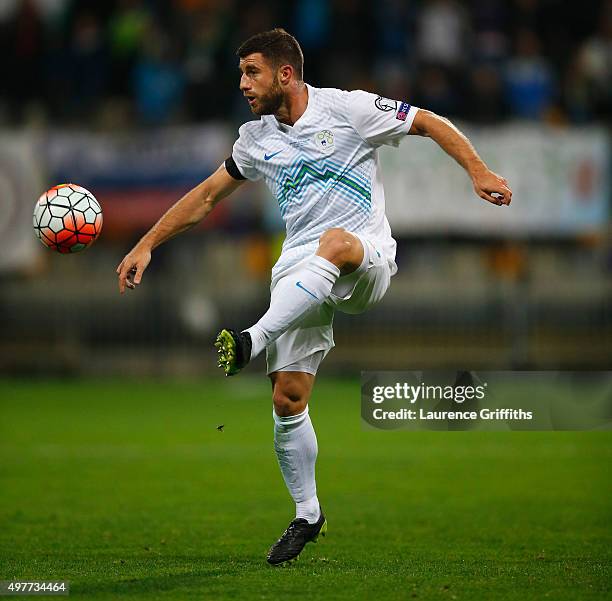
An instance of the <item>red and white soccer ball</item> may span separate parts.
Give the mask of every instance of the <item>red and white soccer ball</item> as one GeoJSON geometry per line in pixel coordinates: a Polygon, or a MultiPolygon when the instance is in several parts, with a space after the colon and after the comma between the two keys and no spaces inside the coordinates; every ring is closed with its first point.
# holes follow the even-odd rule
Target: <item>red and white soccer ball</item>
{"type": "Polygon", "coordinates": [[[52,187],[40,197],[34,208],[33,221],[34,230],[39,240],[47,247],[63,254],[79,252],[92,244],[97,238],[101,232],[103,220],[101,206],[91,192],[80,186],[70,183],[52,187]]]}

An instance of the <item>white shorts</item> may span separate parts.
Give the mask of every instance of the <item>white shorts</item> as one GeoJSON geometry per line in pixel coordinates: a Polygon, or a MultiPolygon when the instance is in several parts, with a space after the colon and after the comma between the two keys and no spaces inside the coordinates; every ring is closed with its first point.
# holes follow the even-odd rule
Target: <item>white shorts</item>
{"type": "MultiPolygon", "coordinates": [[[[358,314],[364,312],[382,299],[389,286],[391,275],[391,266],[376,242],[354,233],[362,243],[364,250],[364,258],[358,269],[348,275],[339,277],[332,289],[330,297],[321,305],[306,315],[303,320],[285,332],[267,347],[267,374],[277,371],[297,371],[315,374],[322,360],[334,346],[332,322],[335,310],[350,314],[358,314]]],[[[278,281],[291,274],[311,257],[307,256],[272,282],[271,293],[273,299],[278,281]]]]}

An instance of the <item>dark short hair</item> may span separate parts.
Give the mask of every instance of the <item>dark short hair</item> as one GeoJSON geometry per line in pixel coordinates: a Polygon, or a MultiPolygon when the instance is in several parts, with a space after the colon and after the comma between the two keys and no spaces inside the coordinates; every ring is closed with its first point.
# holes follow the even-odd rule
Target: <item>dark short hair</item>
{"type": "Polygon", "coordinates": [[[293,67],[297,77],[301,81],[303,78],[303,54],[300,46],[297,40],[290,34],[282,28],[276,28],[272,30],[263,32],[254,35],[245,41],[238,49],[236,54],[241,59],[253,53],[261,53],[276,69],[282,65],[288,64],[293,67]]]}

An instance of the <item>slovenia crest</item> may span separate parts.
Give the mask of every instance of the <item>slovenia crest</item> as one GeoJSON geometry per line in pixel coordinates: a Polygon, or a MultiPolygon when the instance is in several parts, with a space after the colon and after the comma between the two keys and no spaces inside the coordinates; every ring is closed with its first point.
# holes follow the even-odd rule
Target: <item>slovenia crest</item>
{"type": "Polygon", "coordinates": [[[318,148],[323,152],[329,152],[333,151],[334,145],[334,135],[332,131],[328,130],[322,130],[314,135],[314,141],[318,148]]]}

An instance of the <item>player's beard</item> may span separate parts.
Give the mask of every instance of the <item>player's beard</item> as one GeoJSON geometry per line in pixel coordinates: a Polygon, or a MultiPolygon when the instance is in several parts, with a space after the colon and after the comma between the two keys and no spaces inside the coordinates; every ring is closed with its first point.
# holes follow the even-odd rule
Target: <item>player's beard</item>
{"type": "Polygon", "coordinates": [[[272,85],[267,93],[257,98],[257,107],[252,108],[253,112],[258,115],[266,115],[275,114],[281,106],[284,98],[282,89],[277,77],[275,75],[272,85]]]}

